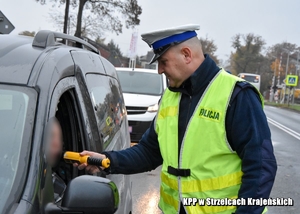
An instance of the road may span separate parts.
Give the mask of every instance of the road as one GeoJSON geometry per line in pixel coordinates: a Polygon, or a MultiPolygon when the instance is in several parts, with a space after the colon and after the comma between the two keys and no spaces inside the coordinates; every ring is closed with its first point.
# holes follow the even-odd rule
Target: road
{"type": "MultiPolygon", "coordinates": [[[[293,207],[268,207],[269,211],[268,214],[280,214],[284,213],[295,214],[300,214],[300,183],[299,185],[300,177],[300,114],[290,111],[278,108],[267,106],[265,106],[265,112],[268,120],[272,135],[272,139],[274,147],[274,152],[277,160],[278,168],[277,174],[273,189],[271,193],[271,198],[292,198],[295,203],[293,207]]],[[[159,214],[161,213],[157,207],[159,198],[160,172],[160,167],[153,171],[146,173],[135,175],[132,176],[133,203],[133,214],[159,214]]]]}
{"type": "Polygon", "coordinates": [[[269,214],[280,214],[284,213],[299,214],[300,212],[300,188],[299,184],[300,178],[300,132],[300,114],[295,112],[290,111],[269,106],[265,106],[265,112],[268,120],[272,135],[272,139],[274,147],[274,150],[277,161],[278,167],[277,174],[274,186],[270,196],[273,198],[287,198],[289,197],[293,199],[295,203],[293,207],[269,207],[269,214]]]}
{"type": "Polygon", "coordinates": [[[142,173],[143,174],[132,175],[131,182],[132,180],[132,186],[133,206],[133,214],[159,214],[163,213],[158,209],[159,196],[160,180],[160,173],[161,167],[158,167],[157,169],[150,172],[142,173]]]}

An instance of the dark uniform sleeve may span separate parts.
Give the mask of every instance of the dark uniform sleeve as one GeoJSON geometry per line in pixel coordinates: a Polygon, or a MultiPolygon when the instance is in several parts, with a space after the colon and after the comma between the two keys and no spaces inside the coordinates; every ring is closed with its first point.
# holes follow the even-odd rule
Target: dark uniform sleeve
{"type": "MultiPolygon", "coordinates": [[[[273,151],[273,146],[271,140],[271,135],[267,120],[261,105],[260,99],[254,88],[248,84],[241,84],[235,88],[241,87],[240,91],[231,102],[227,112],[226,123],[227,137],[232,149],[236,151],[242,161],[242,172],[243,170],[242,184],[238,196],[240,198],[252,198],[269,198],[270,193],[273,185],[277,169],[276,160],[273,151]]],[[[264,207],[256,206],[239,206],[237,209],[236,214],[255,214],[262,213],[264,207]]]]}
{"type": "Polygon", "coordinates": [[[127,149],[120,151],[103,152],[109,158],[111,162],[111,166],[108,172],[114,174],[131,174],[144,172],[153,170],[162,164],[162,157],[160,151],[156,133],[154,129],[154,122],[152,122],[150,128],[146,131],[137,145],[127,149]]]}

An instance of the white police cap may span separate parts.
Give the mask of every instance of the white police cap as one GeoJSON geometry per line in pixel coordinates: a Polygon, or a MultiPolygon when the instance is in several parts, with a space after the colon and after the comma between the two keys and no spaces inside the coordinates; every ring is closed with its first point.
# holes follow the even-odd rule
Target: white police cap
{"type": "Polygon", "coordinates": [[[142,40],[143,40],[151,47],[152,47],[155,55],[154,56],[150,62],[150,64],[154,62],[161,56],[171,47],[175,45],[179,44],[187,40],[196,36],[198,35],[195,31],[200,29],[200,26],[196,24],[186,24],[188,25],[184,25],[170,28],[166,29],[157,30],[152,32],[142,34],[142,40]]]}

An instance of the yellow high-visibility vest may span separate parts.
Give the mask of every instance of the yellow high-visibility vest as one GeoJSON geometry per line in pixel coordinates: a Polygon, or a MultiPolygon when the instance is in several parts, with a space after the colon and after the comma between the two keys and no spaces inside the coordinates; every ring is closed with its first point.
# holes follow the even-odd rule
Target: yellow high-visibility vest
{"type": "MultiPolygon", "coordinates": [[[[227,198],[230,199],[237,198],[241,184],[241,180],[243,173],[241,170],[241,160],[236,153],[231,148],[227,140],[226,134],[225,123],[226,113],[233,90],[237,82],[244,80],[229,74],[223,68],[213,79],[202,96],[189,122],[181,146],[180,153],[178,156],[178,124],[179,106],[181,95],[179,92],[172,92],[167,88],[161,100],[155,123],[155,130],[158,136],[158,140],[163,162],[161,176],[161,183],[159,207],[166,214],[178,213],[180,208],[180,201],[184,201],[187,198],[205,199],[210,198],[223,199],[227,198]]],[[[236,206],[200,206],[197,202],[197,206],[185,206],[186,213],[196,213],[194,214],[206,213],[231,214],[236,210],[236,206]]]]}

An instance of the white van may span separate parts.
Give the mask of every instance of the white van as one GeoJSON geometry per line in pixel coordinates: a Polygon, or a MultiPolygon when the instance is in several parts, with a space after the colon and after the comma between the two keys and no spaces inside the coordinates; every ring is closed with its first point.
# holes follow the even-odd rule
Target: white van
{"type": "Polygon", "coordinates": [[[167,86],[167,78],[163,75],[158,74],[157,70],[149,69],[145,69],[135,68],[134,70],[131,68],[116,68],[117,72],[120,82],[123,93],[125,104],[127,111],[129,125],[129,129],[131,140],[131,142],[138,142],[141,138],[144,133],[149,127],[158,110],[158,102],[167,86]]]}
{"type": "Polygon", "coordinates": [[[261,76],[257,74],[251,73],[239,73],[237,76],[247,81],[257,88],[259,90],[260,90],[261,80],[261,76]]]}

